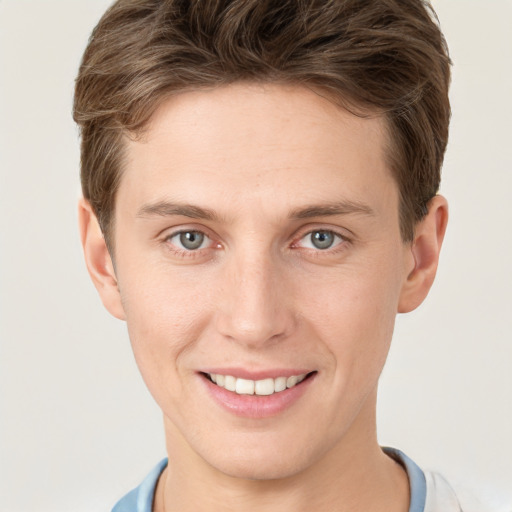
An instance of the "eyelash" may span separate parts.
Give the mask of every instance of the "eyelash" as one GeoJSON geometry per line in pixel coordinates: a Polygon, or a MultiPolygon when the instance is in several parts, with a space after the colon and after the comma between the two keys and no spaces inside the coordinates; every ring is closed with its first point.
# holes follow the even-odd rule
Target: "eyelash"
{"type": "MultiPolygon", "coordinates": [[[[346,235],[332,229],[319,228],[313,229],[310,228],[304,232],[289,246],[293,249],[303,249],[315,257],[319,257],[336,254],[345,249],[346,244],[352,242],[346,235]],[[299,243],[307,237],[319,232],[331,234],[335,237],[334,245],[325,249],[300,247],[299,243]]],[[[204,255],[204,251],[212,248],[217,249],[222,247],[220,243],[215,244],[211,237],[206,233],[200,229],[181,229],[166,236],[163,240],[168,250],[179,257],[186,258],[196,258],[204,255]],[[181,249],[171,242],[172,239],[185,233],[197,233],[203,236],[211,242],[208,247],[193,249],[181,249]]]]}

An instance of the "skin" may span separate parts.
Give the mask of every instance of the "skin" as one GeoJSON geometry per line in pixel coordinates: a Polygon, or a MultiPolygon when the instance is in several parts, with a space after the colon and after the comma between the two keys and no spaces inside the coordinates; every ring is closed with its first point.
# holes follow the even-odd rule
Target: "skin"
{"type": "Polygon", "coordinates": [[[413,244],[400,240],[397,186],[386,164],[386,123],[381,117],[358,118],[305,88],[276,85],[236,84],[212,90],[179,94],[160,106],[140,140],[127,139],[127,156],[115,207],[115,268],[89,203],[82,200],[79,209],[82,240],[88,269],[107,309],[116,317],[126,321],[135,357],[145,382],[163,412],[170,466],[159,480],[154,506],[155,511],[222,510],[273,510],[408,511],[409,502],[408,480],[402,468],[381,452],[377,442],[375,416],[378,379],[388,353],[396,314],[413,310],[423,301],[434,279],[447,220],[447,202],[439,195],[430,202],[428,216],[417,225],[413,244]],[[233,367],[256,371],[278,368],[303,368],[317,373],[301,397],[281,413],[266,419],[239,417],[221,408],[205,390],[201,368],[233,367]],[[201,248],[188,251],[180,242],[181,231],[205,233],[201,248]],[[310,233],[333,233],[333,246],[323,250],[314,246],[310,233]],[[208,218],[198,214],[197,207],[208,211],[208,218]],[[183,210],[182,205],[193,205],[197,210],[183,210]]]}

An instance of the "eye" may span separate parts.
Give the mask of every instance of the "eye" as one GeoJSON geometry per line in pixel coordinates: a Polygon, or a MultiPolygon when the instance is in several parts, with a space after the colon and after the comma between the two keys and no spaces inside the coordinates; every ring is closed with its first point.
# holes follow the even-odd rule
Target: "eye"
{"type": "Polygon", "coordinates": [[[337,234],[332,231],[326,230],[316,230],[308,233],[301,239],[301,244],[302,246],[310,249],[323,250],[329,249],[338,245],[343,242],[343,238],[337,234]]]}
{"type": "Polygon", "coordinates": [[[182,231],[168,237],[167,240],[172,244],[179,248],[188,251],[193,251],[201,249],[206,247],[212,242],[203,232],[197,231],[189,230],[191,231],[182,231]]]}

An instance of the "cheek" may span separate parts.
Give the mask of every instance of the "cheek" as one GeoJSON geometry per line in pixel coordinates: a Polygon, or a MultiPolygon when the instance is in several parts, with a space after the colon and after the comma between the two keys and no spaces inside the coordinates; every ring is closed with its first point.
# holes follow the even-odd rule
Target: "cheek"
{"type": "Polygon", "coordinates": [[[318,337],[323,340],[332,356],[336,361],[336,366],[345,368],[344,374],[367,373],[371,369],[380,372],[386,358],[393,331],[400,288],[399,274],[392,268],[384,269],[377,264],[372,266],[365,266],[364,270],[341,271],[330,279],[323,281],[324,285],[319,287],[311,299],[305,305],[310,323],[315,326],[318,337]]]}
{"type": "Polygon", "coordinates": [[[121,281],[121,293],[130,340],[137,364],[148,387],[155,398],[159,402],[158,389],[178,390],[180,380],[179,373],[186,370],[183,365],[184,355],[193,349],[201,331],[204,327],[207,308],[208,297],[198,291],[196,286],[191,285],[190,280],[169,273],[156,271],[150,272],[140,272],[132,273],[130,278],[121,281]]]}

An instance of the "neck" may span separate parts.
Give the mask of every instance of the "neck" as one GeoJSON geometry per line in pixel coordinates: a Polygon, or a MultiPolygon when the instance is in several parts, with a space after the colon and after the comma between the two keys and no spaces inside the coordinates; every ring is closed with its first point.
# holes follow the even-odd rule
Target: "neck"
{"type": "Polygon", "coordinates": [[[382,452],[376,439],[375,406],[363,408],[350,429],[334,447],[307,468],[284,478],[267,480],[240,478],[228,475],[218,470],[192,451],[184,440],[177,441],[177,433],[172,424],[166,419],[167,440],[170,464],[160,478],[155,495],[154,512],[193,512],[215,510],[221,512],[239,511],[278,512],[286,511],[303,512],[314,510],[330,510],[338,512],[408,512],[410,499],[408,478],[402,467],[382,452]]]}

